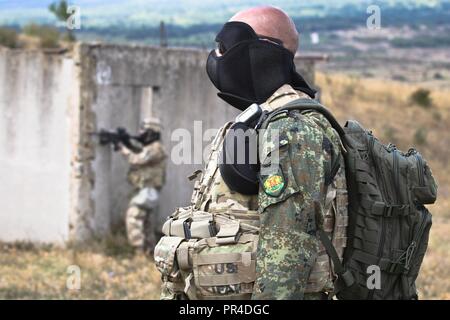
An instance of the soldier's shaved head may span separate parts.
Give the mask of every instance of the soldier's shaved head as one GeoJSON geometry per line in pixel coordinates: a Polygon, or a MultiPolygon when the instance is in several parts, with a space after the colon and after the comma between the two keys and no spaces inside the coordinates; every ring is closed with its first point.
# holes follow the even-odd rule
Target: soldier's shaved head
{"type": "Polygon", "coordinates": [[[246,23],[251,26],[258,35],[260,35],[280,39],[283,43],[284,47],[295,54],[297,50],[299,42],[299,36],[294,23],[290,17],[282,10],[272,6],[260,6],[240,11],[235,14],[229,21],[238,21],[246,23]]]}

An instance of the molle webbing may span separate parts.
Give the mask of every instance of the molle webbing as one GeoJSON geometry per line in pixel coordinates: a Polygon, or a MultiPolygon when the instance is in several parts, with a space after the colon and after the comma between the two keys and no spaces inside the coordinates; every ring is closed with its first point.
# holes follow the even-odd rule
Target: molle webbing
{"type": "Polygon", "coordinates": [[[391,144],[384,146],[368,131],[355,121],[348,121],[343,129],[327,109],[313,100],[297,99],[269,114],[260,128],[265,129],[274,116],[296,110],[302,112],[314,111],[323,115],[338,133],[343,144],[342,148],[345,162],[349,200],[348,238],[342,265],[336,251],[327,234],[321,230],[317,233],[332,260],[334,269],[339,278],[335,283],[335,293],[339,299],[417,299],[415,283],[427,246],[431,221],[431,215],[424,205],[434,203],[436,199],[437,187],[430,169],[420,153],[412,148],[405,154],[391,144]],[[381,272],[381,288],[367,288],[367,279],[372,273],[367,270],[377,266],[381,272]]]}

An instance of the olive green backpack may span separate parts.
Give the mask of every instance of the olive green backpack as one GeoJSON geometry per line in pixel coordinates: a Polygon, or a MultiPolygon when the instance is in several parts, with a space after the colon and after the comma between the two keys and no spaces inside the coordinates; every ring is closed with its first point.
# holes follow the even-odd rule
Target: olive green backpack
{"type": "Polygon", "coordinates": [[[432,216],[424,205],[434,203],[436,199],[437,186],[430,169],[420,153],[412,148],[405,154],[391,144],[385,146],[376,139],[371,132],[366,130],[357,121],[349,121],[342,128],[328,110],[317,102],[309,99],[298,99],[268,115],[260,128],[266,128],[272,117],[284,112],[295,110],[302,112],[318,112],[324,115],[341,137],[346,166],[346,172],[349,201],[348,213],[349,221],[347,232],[348,239],[342,263],[329,238],[323,231],[319,230],[318,235],[333,263],[334,270],[337,275],[334,294],[340,299],[418,299],[415,282],[427,248],[432,216]]]}

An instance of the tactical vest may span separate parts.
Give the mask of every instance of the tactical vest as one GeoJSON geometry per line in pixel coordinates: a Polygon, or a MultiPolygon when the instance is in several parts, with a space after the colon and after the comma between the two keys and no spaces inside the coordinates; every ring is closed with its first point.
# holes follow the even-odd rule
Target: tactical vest
{"type": "Polygon", "coordinates": [[[128,182],[135,188],[140,189],[150,187],[158,189],[162,188],[165,182],[166,157],[164,149],[160,141],[156,141],[149,145],[145,146],[143,150],[138,154],[132,154],[128,156],[128,159],[130,166],[128,173],[128,182]],[[146,159],[151,153],[153,158],[146,159]]]}
{"type": "MultiPolygon", "coordinates": [[[[204,174],[197,170],[189,179],[196,179],[190,207],[178,208],[162,227],[164,235],[155,248],[155,262],[158,269],[162,274],[162,290],[161,299],[175,299],[179,298],[198,299],[250,299],[256,277],[256,266],[255,259],[258,240],[259,222],[257,195],[251,196],[241,194],[231,191],[222,179],[218,165],[219,154],[225,136],[232,123],[227,123],[218,133],[213,141],[204,174]]],[[[328,188],[325,206],[326,213],[323,223],[323,230],[332,236],[332,241],[341,260],[346,241],[347,211],[347,194],[344,167],[328,188]]],[[[320,251],[310,276],[306,290],[307,293],[326,292],[333,290],[333,281],[335,276],[332,271],[330,259],[327,254],[325,248],[321,245],[320,251]]],[[[284,86],[274,94],[273,104],[270,100],[261,106],[269,111],[285,103],[285,96],[299,97],[299,93],[288,86],[284,86]]]]}

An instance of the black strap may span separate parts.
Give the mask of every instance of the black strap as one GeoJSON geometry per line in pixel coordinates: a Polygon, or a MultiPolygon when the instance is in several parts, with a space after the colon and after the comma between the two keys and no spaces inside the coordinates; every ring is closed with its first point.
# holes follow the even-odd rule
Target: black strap
{"type": "Polygon", "coordinates": [[[318,235],[320,240],[325,248],[328,255],[329,255],[333,262],[334,268],[335,273],[339,275],[343,274],[345,270],[344,269],[339,258],[337,253],[331,241],[326,233],[321,229],[320,228],[317,232],[318,235]]]}
{"type": "Polygon", "coordinates": [[[346,147],[350,146],[348,141],[344,130],[333,115],[329,111],[329,110],[318,102],[311,99],[299,98],[288,103],[284,106],[279,109],[277,109],[267,117],[261,127],[263,129],[267,128],[268,124],[274,116],[276,116],[281,111],[285,111],[296,110],[303,111],[310,110],[315,111],[321,114],[328,120],[332,127],[336,130],[339,135],[344,146],[346,147]]]}
{"type": "Polygon", "coordinates": [[[362,197],[360,201],[361,205],[373,215],[375,216],[394,217],[403,217],[409,215],[411,212],[410,206],[407,204],[403,204],[395,205],[387,204],[381,201],[377,201],[364,197],[362,197]]]}
{"type": "Polygon", "coordinates": [[[331,298],[344,288],[352,286],[355,282],[354,278],[352,274],[349,270],[345,270],[339,258],[335,248],[332,243],[327,234],[321,229],[317,230],[317,234],[325,249],[327,253],[330,257],[333,263],[333,268],[334,272],[338,275],[338,279],[335,281],[334,285],[335,287],[333,293],[329,295],[331,298]]]}
{"type": "Polygon", "coordinates": [[[341,154],[338,154],[338,156],[334,156],[334,158],[332,162],[331,167],[329,174],[329,176],[325,178],[326,182],[325,183],[327,187],[333,181],[339,170],[341,166],[340,167],[341,158],[341,154]]]}
{"type": "Polygon", "coordinates": [[[357,261],[367,266],[372,265],[376,265],[383,271],[393,274],[404,274],[409,271],[409,267],[405,265],[405,259],[406,259],[408,254],[408,250],[405,250],[403,255],[406,258],[403,259],[398,259],[397,261],[393,261],[389,258],[379,257],[375,255],[370,254],[361,250],[355,250],[353,253],[352,258],[357,261]]]}

